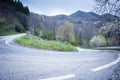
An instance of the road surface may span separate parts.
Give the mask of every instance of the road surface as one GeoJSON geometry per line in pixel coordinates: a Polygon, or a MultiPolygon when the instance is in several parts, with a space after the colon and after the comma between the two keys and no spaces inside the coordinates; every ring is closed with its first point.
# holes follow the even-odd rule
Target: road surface
{"type": "Polygon", "coordinates": [[[120,58],[119,51],[115,51],[101,50],[103,51],[97,50],[83,50],[79,49],[79,52],[60,52],[56,51],[38,50],[36,49],[23,47],[17,44],[13,41],[14,39],[23,35],[25,34],[19,34],[17,35],[5,36],[1,36],[0,39],[0,80],[106,80],[112,75],[114,70],[117,66],[120,60],[120,58]]]}

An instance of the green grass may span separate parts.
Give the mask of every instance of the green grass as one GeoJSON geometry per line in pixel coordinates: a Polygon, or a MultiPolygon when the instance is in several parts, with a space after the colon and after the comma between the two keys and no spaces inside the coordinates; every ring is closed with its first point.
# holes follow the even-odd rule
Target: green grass
{"type": "Polygon", "coordinates": [[[16,40],[16,42],[24,46],[30,47],[33,48],[42,49],[49,50],[62,51],[77,51],[77,49],[75,47],[68,43],[64,43],[53,41],[39,40],[38,39],[36,36],[28,35],[29,36],[24,36],[19,39],[16,40]]]}

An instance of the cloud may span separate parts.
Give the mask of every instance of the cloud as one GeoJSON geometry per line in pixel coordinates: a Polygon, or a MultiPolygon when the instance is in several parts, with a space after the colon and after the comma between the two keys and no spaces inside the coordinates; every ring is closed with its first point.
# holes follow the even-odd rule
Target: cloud
{"type": "Polygon", "coordinates": [[[62,14],[69,15],[69,13],[62,9],[54,9],[56,10],[52,10],[49,15],[50,16],[62,14]]]}

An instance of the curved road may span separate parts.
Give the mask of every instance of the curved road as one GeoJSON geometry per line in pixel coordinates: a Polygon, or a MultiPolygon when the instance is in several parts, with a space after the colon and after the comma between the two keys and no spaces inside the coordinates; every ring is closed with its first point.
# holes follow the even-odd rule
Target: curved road
{"type": "Polygon", "coordinates": [[[23,47],[17,44],[13,41],[14,39],[23,35],[25,34],[17,34],[19,35],[1,36],[0,39],[0,80],[106,80],[112,75],[114,70],[117,66],[117,65],[120,60],[120,58],[119,51],[113,51],[87,50],[83,50],[79,49],[79,52],[60,52],[54,51],[40,50],[23,47]]]}

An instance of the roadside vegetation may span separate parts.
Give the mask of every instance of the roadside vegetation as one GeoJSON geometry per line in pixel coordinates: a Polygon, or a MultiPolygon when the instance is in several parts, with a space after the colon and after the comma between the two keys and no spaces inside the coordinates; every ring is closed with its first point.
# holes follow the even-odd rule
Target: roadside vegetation
{"type": "MultiPolygon", "coordinates": [[[[116,21],[112,22],[109,22],[104,25],[104,26],[99,29],[98,33],[99,34],[95,36],[90,40],[89,45],[90,43],[90,47],[95,47],[93,48],[97,47],[108,47],[112,46],[110,47],[115,46],[119,46],[120,44],[120,25],[119,27],[120,23],[116,21]]],[[[112,48],[108,48],[106,49],[110,49],[112,48]]],[[[103,49],[105,48],[101,48],[103,49]]]]}
{"type": "Polygon", "coordinates": [[[13,27],[9,24],[8,23],[4,18],[0,18],[0,36],[3,35],[14,34],[18,32],[13,31],[13,27]]]}
{"type": "Polygon", "coordinates": [[[25,31],[24,27],[19,23],[18,23],[14,25],[10,25],[7,21],[6,19],[2,18],[0,18],[0,36],[7,35],[20,33],[25,31]]]}
{"type": "Polygon", "coordinates": [[[106,46],[106,38],[105,40],[104,36],[100,35],[96,36],[95,36],[91,39],[89,45],[90,43],[90,47],[101,47],[106,46]]]}
{"type": "Polygon", "coordinates": [[[63,43],[55,41],[50,40],[52,41],[44,40],[40,39],[40,41],[38,37],[31,35],[27,35],[20,38],[21,39],[16,40],[16,42],[24,46],[32,48],[42,49],[49,50],[62,51],[77,51],[77,49],[75,47],[68,43],[63,43]]]}
{"type": "Polygon", "coordinates": [[[20,0],[0,0],[0,36],[6,35],[10,35],[13,34],[25,32],[27,28],[27,17],[28,17],[30,12],[29,11],[28,7],[24,6],[20,0]]]}

